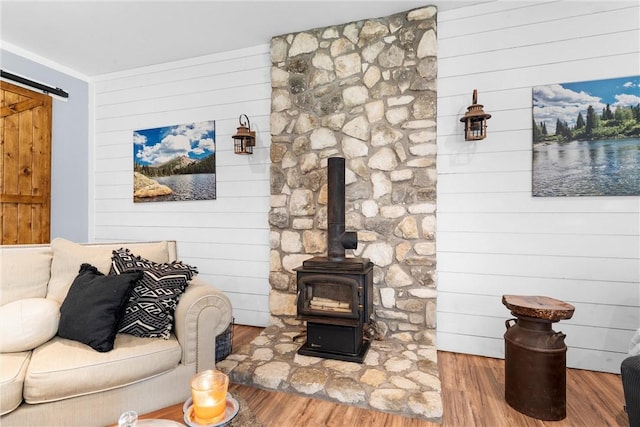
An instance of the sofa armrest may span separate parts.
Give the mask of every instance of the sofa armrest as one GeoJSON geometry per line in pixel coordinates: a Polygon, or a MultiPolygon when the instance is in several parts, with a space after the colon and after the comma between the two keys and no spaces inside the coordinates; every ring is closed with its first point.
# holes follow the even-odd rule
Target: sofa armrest
{"type": "Polygon", "coordinates": [[[232,306],[227,296],[214,287],[195,277],[187,287],[180,299],[175,312],[175,334],[182,348],[182,359],[181,363],[187,365],[196,364],[196,372],[215,368],[215,340],[217,336],[226,330],[232,320],[232,306]]]}
{"type": "Polygon", "coordinates": [[[628,417],[630,426],[640,426],[640,354],[636,355],[627,357],[621,362],[621,377],[625,401],[625,407],[628,417]]]}

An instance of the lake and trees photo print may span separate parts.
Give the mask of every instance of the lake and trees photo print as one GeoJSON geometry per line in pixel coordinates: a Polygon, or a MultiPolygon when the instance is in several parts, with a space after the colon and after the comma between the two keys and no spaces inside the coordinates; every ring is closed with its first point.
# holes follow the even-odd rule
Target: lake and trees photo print
{"type": "Polygon", "coordinates": [[[133,197],[135,202],[181,201],[188,200],[207,200],[216,199],[216,171],[215,120],[194,123],[133,131],[134,183],[133,197]]]}
{"type": "Polygon", "coordinates": [[[533,196],[631,196],[640,195],[640,75],[602,80],[547,85],[533,88],[533,196]]]}

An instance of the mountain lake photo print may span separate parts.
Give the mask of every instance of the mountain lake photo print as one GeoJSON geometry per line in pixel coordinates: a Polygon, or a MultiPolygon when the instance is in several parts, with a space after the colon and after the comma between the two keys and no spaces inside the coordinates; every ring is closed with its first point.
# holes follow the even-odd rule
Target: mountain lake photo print
{"type": "Polygon", "coordinates": [[[547,85],[533,88],[533,177],[532,196],[640,196],[640,75],[602,80],[547,85]]]}
{"type": "Polygon", "coordinates": [[[207,200],[216,199],[215,120],[195,123],[140,130],[134,130],[133,135],[134,179],[133,197],[135,202],[183,201],[190,200],[207,200]]]}

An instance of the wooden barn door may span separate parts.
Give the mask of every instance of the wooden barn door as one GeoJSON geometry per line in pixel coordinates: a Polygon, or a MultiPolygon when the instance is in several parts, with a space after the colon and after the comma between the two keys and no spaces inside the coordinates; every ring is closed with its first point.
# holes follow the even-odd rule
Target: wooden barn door
{"type": "Polygon", "coordinates": [[[0,216],[0,244],[48,243],[50,239],[51,130],[52,102],[50,96],[0,81],[0,216]]]}

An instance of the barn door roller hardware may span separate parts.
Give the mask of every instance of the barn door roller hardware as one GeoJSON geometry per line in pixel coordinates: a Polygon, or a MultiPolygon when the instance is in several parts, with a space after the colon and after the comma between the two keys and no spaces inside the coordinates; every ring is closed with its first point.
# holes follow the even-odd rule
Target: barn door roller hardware
{"type": "Polygon", "coordinates": [[[6,71],[4,70],[0,70],[0,77],[9,80],[31,87],[39,90],[43,92],[48,94],[52,94],[64,98],[68,98],[69,94],[62,89],[49,86],[26,78],[6,71]]]}

